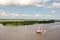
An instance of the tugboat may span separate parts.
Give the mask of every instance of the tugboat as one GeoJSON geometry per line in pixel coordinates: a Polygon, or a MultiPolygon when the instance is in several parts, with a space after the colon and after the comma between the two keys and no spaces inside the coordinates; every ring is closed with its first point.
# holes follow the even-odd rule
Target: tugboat
{"type": "Polygon", "coordinates": [[[44,30],[43,31],[40,27],[36,30],[37,33],[41,33],[45,31],[44,30]]]}

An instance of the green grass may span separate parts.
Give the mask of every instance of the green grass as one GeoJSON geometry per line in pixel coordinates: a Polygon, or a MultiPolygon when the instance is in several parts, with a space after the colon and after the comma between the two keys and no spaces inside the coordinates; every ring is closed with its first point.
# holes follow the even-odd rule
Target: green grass
{"type": "Polygon", "coordinates": [[[36,21],[38,20],[0,20],[0,24],[3,24],[5,26],[21,26],[28,25],[39,24],[43,24],[50,23],[54,23],[56,21],[52,20],[49,20],[45,21],[47,20],[40,21],[42,20],[36,21]]]}

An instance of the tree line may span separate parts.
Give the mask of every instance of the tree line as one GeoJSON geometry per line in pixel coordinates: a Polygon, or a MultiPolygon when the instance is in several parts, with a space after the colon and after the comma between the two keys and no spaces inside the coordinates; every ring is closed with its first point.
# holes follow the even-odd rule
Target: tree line
{"type": "Polygon", "coordinates": [[[7,25],[17,26],[20,25],[18,26],[23,25],[28,25],[39,24],[43,24],[50,23],[54,23],[56,21],[52,20],[47,20],[49,21],[7,21],[1,22],[0,20],[0,23],[4,25],[4,26],[7,25]]]}

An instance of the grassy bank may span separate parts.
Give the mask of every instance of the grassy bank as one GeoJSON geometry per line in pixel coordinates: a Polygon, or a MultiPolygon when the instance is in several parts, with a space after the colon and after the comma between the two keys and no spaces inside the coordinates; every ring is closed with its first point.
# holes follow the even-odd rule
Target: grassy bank
{"type": "Polygon", "coordinates": [[[5,26],[21,26],[28,25],[39,24],[43,24],[50,23],[54,23],[56,21],[52,20],[41,20],[43,21],[39,20],[0,20],[0,24],[3,24],[5,26]]]}

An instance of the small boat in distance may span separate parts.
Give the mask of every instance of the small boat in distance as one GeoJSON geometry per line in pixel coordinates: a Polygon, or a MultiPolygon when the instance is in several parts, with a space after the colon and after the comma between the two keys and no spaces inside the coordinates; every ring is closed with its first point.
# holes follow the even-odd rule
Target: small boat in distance
{"type": "Polygon", "coordinates": [[[44,30],[43,31],[40,27],[36,30],[37,33],[41,33],[45,31],[44,30]]]}

